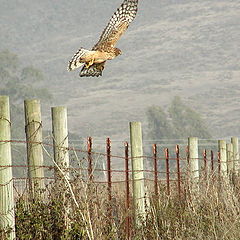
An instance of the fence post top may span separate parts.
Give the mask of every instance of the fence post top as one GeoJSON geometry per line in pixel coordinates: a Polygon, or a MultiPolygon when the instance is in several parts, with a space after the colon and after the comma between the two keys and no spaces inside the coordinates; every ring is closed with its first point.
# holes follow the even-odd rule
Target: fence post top
{"type": "Polygon", "coordinates": [[[62,109],[63,110],[68,108],[65,106],[55,106],[50,108],[53,110],[59,110],[57,109],[61,110],[62,109]]]}
{"type": "Polygon", "coordinates": [[[231,137],[231,143],[236,144],[234,143],[238,143],[238,137],[233,137],[235,136],[231,137]]]}
{"type": "Polygon", "coordinates": [[[0,96],[0,119],[8,121],[10,124],[10,112],[8,111],[9,107],[9,97],[7,96],[0,96]]]}
{"type": "Polygon", "coordinates": [[[188,137],[188,140],[193,140],[198,141],[198,137],[188,137]]]}
{"type": "Polygon", "coordinates": [[[140,125],[141,127],[141,122],[135,121],[129,123],[130,125],[131,126],[136,125],[140,125]]]}
{"type": "Polygon", "coordinates": [[[226,141],[224,140],[218,140],[219,145],[226,145],[226,141]]]}
{"type": "Polygon", "coordinates": [[[29,104],[31,103],[34,104],[32,103],[39,104],[40,104],[40,100],[38,99],[25,99],[24,102],[25,104],[29,104]]]}
{"type": "Polygon", "coordinates": [[[6,100],[4,101],[9,100],[9,96],[4,95],[0,95],[0,100],[6,100]]]}

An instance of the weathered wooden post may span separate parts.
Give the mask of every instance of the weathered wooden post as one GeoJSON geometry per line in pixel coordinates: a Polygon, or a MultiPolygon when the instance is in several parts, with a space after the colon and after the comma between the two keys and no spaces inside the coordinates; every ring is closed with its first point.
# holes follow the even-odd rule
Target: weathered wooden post
{"type": "Polygon", "coordinates": [[[228,171],[229,179],[231,183],[234,183],[234,164],[233,149],[233,145],[232,143],[228,143],[226,146],[227,158],[227,167],[228,171]]]}
{"type": "Polygon", "coordinates": [[[68,173],[69,163],[68,137],[67,118],[67,110],[65,107],[59,106],[61,107],[52,107],[52,131],[53,135],[54,153],[54,158],[56,163],[61,170],[61,174],[57,168],[55,174],[58,179],[63,173],[68,180],[69,176],[69,171],[68,173]]]}
{"type": "Polygon", "coordinates": [[[139,225],[142,219],[144,221],[146,217],[145,204],[145,195],[144,174],[143,153],[142,138],[142,134],[141,123],[139,122],[130,122],[130,132],[131,154],[132,168],[133,190],[133,199],[135,215],[134,219],[135,221],[135,225],[139,225]]]}
{"type": "Polygon", "coordinates": [[[28,175],[30,179],[30,188],[32,191],[33,197],[35,196],[39,189],[43,189],[45,185],[44,184],[44,175],[43,162],[42,139],[42,129],[41,110],[40,101],[35,99],[31,100],[24,100],[25,118],[25,129],[27,145],[27,151],[28,171],[28,175]]]}
{"type": "Polygon", "coordinates": [[[228,174],[232,174],[233,172],[234,167],[233,154],[233,145],[232,143],[228,143],[226,147],[227,151],[227,162],[228,174]]]}
{"type": "Polygon", "coordinates": [[[57,185],[57,191],[61,191],[61,195],[60,197],[63,203],[64,210],[64,219],[66,228],[69,229],[70,227],[70,220],[69,218],[70,206],[66,196],[70,189],[66,188],[62,188],[64,182],[66,187],[69,183],[68,181],[70,177],[69,170],[69,152],[68,138],[67,115],[67,111],[66,107],[58,106],[60,107],[51,107],[52,115],[52,132],[53,136],[54,154],[54,160],[57,167],[55,171],[55,177],[57,185]]]}
{"type": "Polygon", "coordinates": [[[226,141],[222,140],[219,140],[218,143],[218,148],[220,155],[221,175],[224,177],[228,176],[227,175],[227,156],[226,145],[226,141]]]}
{"type": "Polygon", "coordinates": [[[233,137],[231,138],[231,142],[233,145],[233,162],[234,160],[233,165],[234,171],[237,175],[238,174],[240,173],[240,166],[239,151],[239,141],[237,137],[233,137]]]}
{"type": "Polygon", "coordinates": [[[194,137],[189,137],[188,140],[189,158],[189,167],[190,177],[191,181],[194,185],[199,182],[199,165],[198,148],[198,138],[194,137]]]}
{"type": "MultiPolygon", "coordinates": [[[[9,226],[11,228],[10,235],[7,239],[11,240],[15,239],[15,218],[14,207],[13,186],[12,165],[11,150],[11,146],[9,140],[11,140],[11,135],[10,130],[11,124],[10,119],[9,98],[6,96],[0,96],[0,142],[0,158],[0,228],[6,231],[9,226]]],[[[4,237],[0,235],[0,239],[4,239],[4,237]]]]}

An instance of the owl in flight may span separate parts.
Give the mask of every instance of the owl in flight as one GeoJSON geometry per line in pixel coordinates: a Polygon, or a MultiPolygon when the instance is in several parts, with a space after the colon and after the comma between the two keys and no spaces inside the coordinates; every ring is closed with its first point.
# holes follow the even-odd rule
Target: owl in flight
{"type": "Polygon", "coordinates": [[[121,54],[121,50],[115,47],[117,42],[133,20],[135,18],[137,11],[138,0],[124,0],[121,5],[113,15],[110,20],[108,24],[102,33],[100,39],[90,51],[81,47],[78,51],[69,62],[68,67],[68,71],[75,70],[77,68],[82,67],[79,76],[84,77],[96,76],[97,77],[102,76],[102,72],[106,61],[111,60],[121,54]]]}

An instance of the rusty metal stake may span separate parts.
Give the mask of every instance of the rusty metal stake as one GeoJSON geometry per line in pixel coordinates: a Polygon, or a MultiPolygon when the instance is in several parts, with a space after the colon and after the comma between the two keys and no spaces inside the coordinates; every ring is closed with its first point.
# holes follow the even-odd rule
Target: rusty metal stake
{"type": "Polygon", "coordinates": [[[186,150],[186,155],[188,166],[189,168],[189,147],[187,145],[186,150]]]}
{"type": "Polygon", "coordinates": [[[221,175],[221,155],[219,151],[218,153],[218,172],[219,178],[221,175]]]}
{"type": "MultiPolygon", "coordinates": [[[[92,164],[93,166],[92,151],[92,138],[90,137],[88,137],[87,142],[87,148],[88,164],[88,178],[90,185],[88,185],[88,195],[91,196],[92,196],[92,188],[91,184],[93,181],[93,169],[92,164]]],[[[90,218],[92,221],[93,217],[93,210],[94,208],[92,198],[90,198],[89,201],[90,218]]]]}
{"type": "Polygon", "coordinates": [[[203,152],[204,168],[205,178],[207,178],[207,152],[206,148],[203,152]]]}
{"type": "Polygon", "coordinates": [[[154,179],[155,193],[156,198],[158,195],[158,171],[157,156],[157,145],[155,144],[153,144],[152,148],[153,152],[154,168],[154,179]]]}
{"type": "Polygon", "coordinates": [[[111,208],[112,202],[112,189],[111,172],[111,143],[110,138],[107,138],[106,143],[107,162],[107,171],[108,187],[108,193],[109,209],[109,214],[111,220],[112,218],[112,206],[111,208]]]}
{"type": "Polygon", "coordinates": [[[211,168],[212,174],[214,171],[214,154],[212,150],[211,151],[211,168]]]}
{"type": "Polygon", "coordinates": [[[178,192],[180,198],[181,196],[181,179],[180,164],[180,154],[179,145],[176,145],[176,153],[177,169],[177,176],[178,188],[178,192]]]}
{"type": "Polygon", "coordinates": [[[169,151],[167,147],[165,150],[166,167],[166,174],[167,188],[167,194],[170,195],[170,176],[169,161],[169,151]]]}
{"type": "Polygon", "coordinates": [[[128,142],[125,142],[125,174],[126,192],[126,207],[127,211],[126,224],[126,228],[127,240],[129,240],[131,239],[131,235],[130,228],[131,220],[129,215],[130,203],[130,195],[129,178],[129,147],[128,142]]]}
{"type": "Polygon", "coordinates": [[[89,181],[92,182],[93,180],[93,169],[92,164],[93,166],[92,159],[92,138],[90,137],[88,137],[87,145],[88,157],[88,173],[89,181]]]}

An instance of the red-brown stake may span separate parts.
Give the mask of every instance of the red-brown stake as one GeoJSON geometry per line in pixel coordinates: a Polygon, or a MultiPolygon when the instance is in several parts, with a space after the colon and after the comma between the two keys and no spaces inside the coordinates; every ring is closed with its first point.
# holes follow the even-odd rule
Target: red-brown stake
{"type": "Polygon", "coordinates": [[[92,138],[90,137],[88,137],[87,145],[88,157],[88,173],[89,181],[92,182],[93,180],[93,174],[92,159],[92,138]]]}
{"type": "Polygon", "coordinates": [[[211,168],[212,174],[214,171],[214,154],[212,150],[211,151],[211,168]]]}
{"type": "Polygon", "coordinates": [[[177,175],[178,191],[179,197],[181,197],[181,179],[180,164],[180,156],[179,145],[176,145],[176,153],[177,169],[177,175]]]}
{"type": "Polygon", "coordinates": [[[188,166],[189,168],[189,147],[187,145],[186,150],[186,154],[188,166]]]}
{"type": "Polygon", "coordinates": [[[129,214],[130,204],[130,195],[129,178],[129,147],[128,142],[125,142],[125,174],[126,192],[126,207],[127,211],[126,224],[126,230],[127,238],[128,240],[131,239],[130,224],[130,218],[129,214]]]}
{"type": "Polygon", "coordinates": [[[204,167],[205,177],[207,177],[207,150],[205,149],[203,153],[204,167]]]}
{"type": "Polygon", "coordinates": [[[108,195],[109,207],[110,205],[109,210],[109,216],[111,220],[112,218],[112,207],[111,209],[112,202],[112,182],[111,165],[111,142],[110,138],[107,138],[106,143],[107,160],[107,171],[108,187],[108,195]]]}
{"type": "Polygon", "coordinates": [[[170,176],[169,161],[169,151],[167,147],[165,150],[166,167],[166,174],[167,188],[167,194],[170,195],[170,176]]]}
{"type": "Polygon", "coordinates": [[[158,171],[157,156],[157,145],[155,144],[153,144],[152,148],[153,152],[154,168],[154,180],[155,194],[156,198],[158,195],[158,171]]]}
{"type": "Polygon", "coordinates": [[[218,173],[220,177],[221,171],[221,155],[219,151],[218,154],[218,173]]]}
{"type": "MultiPolygon", "coordinates": [[[[87,148],[88,164],[88,179],[91,184],[93,181],[93,169],[92,148],[92,138],[90,137],[88,137],[87,144],[87,148]]],[[[93,218],[93,203],[91,199],[89,202],[90,216],[91,221],[93,218]]],[[[91,193],[91,187],[89,184],[88,189],[90,195],[91,193]]]]}

